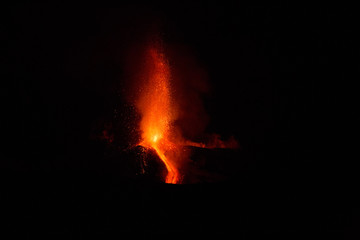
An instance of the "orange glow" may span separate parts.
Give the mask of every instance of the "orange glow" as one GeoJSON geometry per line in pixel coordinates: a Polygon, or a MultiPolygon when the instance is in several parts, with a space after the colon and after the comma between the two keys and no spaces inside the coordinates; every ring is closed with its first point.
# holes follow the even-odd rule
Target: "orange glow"
{"type": "Polygon", "coordinates": [[[180,106],[179,102],[183,101],[188,99],[176,99],[173,95],[171,81],[171,73],[169,64],[160,43],[153,43],[146,48],[137,69],[138,73],[138,80],[136,80],[138,92],[135,104],[141,116],[140,126],[141,136],[140,145],[146,148],[154,150],[165,165],[167,172],[165,179],[165,183],[176,184],[181,183],[183,174],[180,174],[180,168],[182,172],[189,156],[183,151],[185,146],[191,146],[203,148],[237,148],[238,145],[234,138],[227,141],[220,140],[220,136],[216,134],[212,134],[206,141],[206,143],[200,143],[189,140],[185,140],[182,136],[180,127],[175,125],[175,120],[178,120],[179,112],[184,113],[188,109],[182,109],[182,111],[178,111],[180,106]]]}
{"type": "Polygon", "coordinates": [[[165,165],[168,172],[166,177],[165,182],[175,184],[180,182],[179,172],[175,164],[175,159],[169,158],[168,153],[174,150],[177,147],[169,140],[171,129],[171,125],[174,120],[174,110],[172,104],[172,100],[170,86],[170,71],[169,66],[164,55],[158,47],[151,46],[148,50],[145,63],[145,68],[146,72],[145,77],[145,86],[141,86],[140,92],[140,96],[138,100],[137,105],[142,117],[140,124],[140,128],[142,132],[142,140],[140,144],[145,147],[154,149],[165,165]]]}

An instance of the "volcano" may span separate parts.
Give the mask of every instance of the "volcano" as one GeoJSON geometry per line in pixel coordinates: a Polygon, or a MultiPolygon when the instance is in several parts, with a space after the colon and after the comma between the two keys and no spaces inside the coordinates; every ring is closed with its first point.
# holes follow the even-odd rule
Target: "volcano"
{"type": "Polygon", "coordinates": [[[145,49],[143,55],[143,64],[139,64],[141,83],[136,95],[135,105],[141,116],[141,120],[139,126],[139,130],[141,133],[141,139],[138,145],[154,151],[165,165],[167,171],[164,183],[175,184],[181,183],[182,179],[186,174],[185,166],[191,153],[187,147],[191,146],[199,148],[237,148],[238,145],[235,139],[231,139],[225,142],[220,139],[219,135],[214,135],[213,140],[210,144],[192,141],[185,138],[182,134],[182,130],[180,126],[176,125],[176,121],[179,117],[179,113],[187,110],[181,110],[181,105],[176,101],[180,101],[173,96],[176,91],[172,82],[172,75],[170,65],[163,46],[164,42],[155,38],[158,40],[151,41],[145,49]]]}

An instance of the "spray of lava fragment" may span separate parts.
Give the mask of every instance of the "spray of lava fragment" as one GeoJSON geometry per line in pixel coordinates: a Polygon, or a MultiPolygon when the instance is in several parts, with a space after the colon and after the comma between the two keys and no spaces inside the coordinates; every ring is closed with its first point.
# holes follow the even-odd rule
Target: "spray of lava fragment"
{"type": "Polygon", "coordinates": [[[175,184],[180,182],[179,172],[175,164],[175,160],[170,157],[168,153],[175,150],[178,147],[169,140],[171,130],[171,125],[174,120],[174,110],[172,104],[170,85],[170,71],[168,63],[159,46],[152,46],[147,50],[145,65],[144,86],[141,86],[139,98],[137,102],[137,107],[141,114],[140,128],[142,132],[142,140],[139,145],[154,149],[165,165],[167,170],[166,183],[170,183],[175,184]]]}

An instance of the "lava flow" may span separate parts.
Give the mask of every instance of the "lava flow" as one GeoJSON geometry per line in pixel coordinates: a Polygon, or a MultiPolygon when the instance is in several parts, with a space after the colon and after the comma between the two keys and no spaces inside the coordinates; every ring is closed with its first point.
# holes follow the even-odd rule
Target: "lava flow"
{"type": "Polygon", "coordinates": [[[174,110],[172,105],[172,101],[170,85],[170,69],[166,59],[160,48],[160,47],[153,46],[148,49],[145,64],[146,71],[145,80],[146,84],[140,90],[140,96],[137,102],[137,107],[141,114],[140,128],[142,132],[142,140],[138,145],[154,149],[167,168],[167,174],[165,182],[175,184],[180,182],[180,175],[174,160],[170,158],[168,153],[175,150],[177,147],[170,139],[170,134],[174,117],[174,110]]]}

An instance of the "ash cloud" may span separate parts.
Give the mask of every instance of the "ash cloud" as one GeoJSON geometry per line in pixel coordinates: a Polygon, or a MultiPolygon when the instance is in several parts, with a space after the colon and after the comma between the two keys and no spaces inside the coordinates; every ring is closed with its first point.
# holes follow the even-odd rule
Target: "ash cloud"
{"type": "Polygon", "coordinates": [[[210,120],[203,103],[203,97],[210,93],[210,87],[208,83],[208,76],[206,72],[195,59],[189,50],[184,46],[177,44],[167,46],[168,57],[170,62],[173,94],[173,99],[176,103],[178,116],[174,124],[181,129],[182,134],[185,139],[196,140],[196,138],[204,132],[209,121],[210,120]]]}

